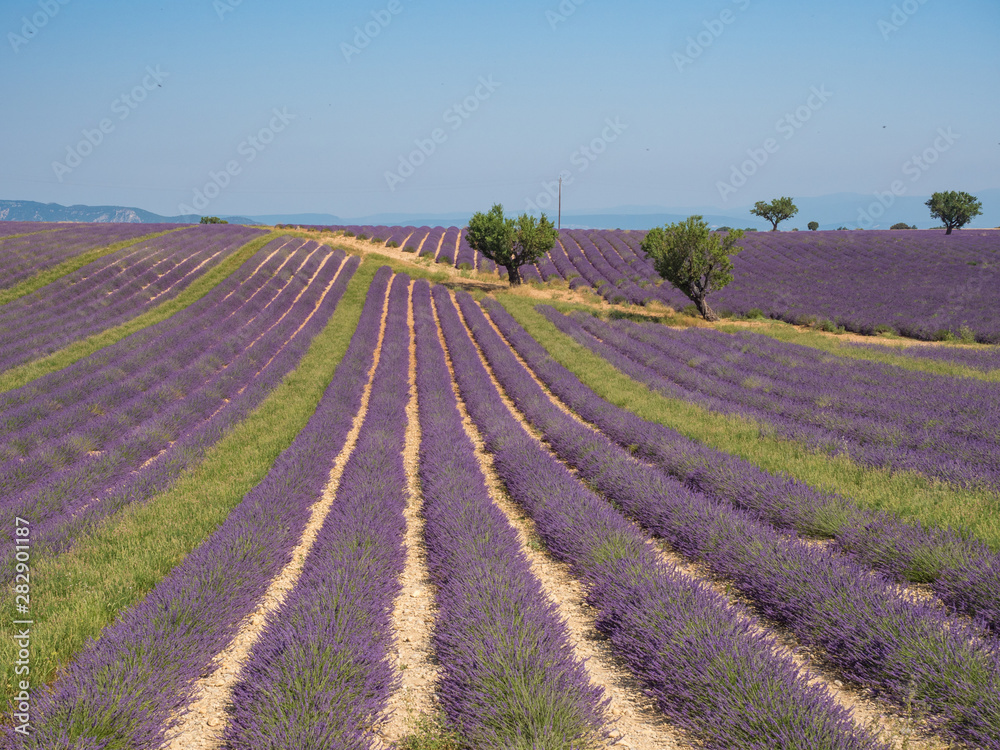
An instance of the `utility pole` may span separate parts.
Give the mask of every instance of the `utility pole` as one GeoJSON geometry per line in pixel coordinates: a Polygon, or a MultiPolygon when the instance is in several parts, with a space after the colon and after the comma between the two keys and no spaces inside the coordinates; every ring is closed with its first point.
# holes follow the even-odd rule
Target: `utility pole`
{"type": "Polygon", "coordinates": [[[558,202],[558,220],[557,231],[561,231],[561,191],[562,179],[561,175],[559,179],[558,202]]]}

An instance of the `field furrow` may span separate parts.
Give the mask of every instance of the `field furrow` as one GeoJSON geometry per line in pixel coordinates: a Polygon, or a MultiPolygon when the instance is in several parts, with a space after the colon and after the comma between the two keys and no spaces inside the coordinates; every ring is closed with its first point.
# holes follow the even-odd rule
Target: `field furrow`
{"type": "Polygon", "coordinates": [[[437,286],[434,296],[462,395],[489,448],[498,472],[512,496],[531,515],[548,548],[586,582],[589,600],[599,611],[599,624],[671,719],[715,747],[740,746],[755,742],[777,747],[882,747],[880,743],[852,723],[848,714],[823,690],[811,685],[790,661],[780,656],[775,641],[754,632],[707,586],[693,582],[663,564],[641,533],[596,495],[584,487],[517,424],[491,382],[445,289],[437,286]],[[747,695],[756,697],[753,713],[745,711],[747,695]]]}
{"type": "Polygon", "coordinates": [[[387,268],[374,279],[355,336],[315,415],[261,483],[248,493],[220,527],[118,622],[104,630],[99,641],[92,643],[38,701],[34,730],[24,747],[50,747],[69,736],[104,744],[111,742],[130,747],[157,749],[178,717],[178,711],[190,702],[195,681],[233,640],[242,621],[257,607],[271,582],[290,561],[314,505],[328,479],[332,458],[340,452],[357,412],[382,328],[384,302],[390,274],[387,268]]]}
{"type": "Polygon", "coordinates": [[[915,702],[944,721],[943,731],[985,747],[1000,746],[1000,704],[995,701],[1000,680],[1000,657],[994,644],[983,640],[981,633],[925,604],[912,602],[898,594],[895,587],[840,556],[813,545],[786,538],[742,512],[689,489],[668,476],[632,460],[628,452],[601,435],[589,431],[557,410],[514,358],[508,346],[487,324],[470,297],[462,297],[463,308],[500,381],[561,457],[575,466],[590,484],[684,554],[708,565],[715,573],[731,581],[766,616],[791,629],[804,643],[820,647],[847,678],[869,687],[904,707],[915,702]],[[956,681],[956,673],[970,676],[956,681]]]}

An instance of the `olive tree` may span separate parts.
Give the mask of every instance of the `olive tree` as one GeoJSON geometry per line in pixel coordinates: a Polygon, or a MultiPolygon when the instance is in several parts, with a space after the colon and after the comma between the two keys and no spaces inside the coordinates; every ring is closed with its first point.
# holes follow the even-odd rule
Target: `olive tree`
{"type": "Polygon", "coordinates": [[[929,207],[932,218],[940,219],[946,227],[946,234],[950,234],[954,228],[960,228],[967,224],[976,216],[981,215],[982,203],[973,196],[965,192],[959,191],[947,191],[943,192],[935,192],[925,204],[929,207]]]}
{"type": "Polygon", "coordinates": [[[683,221],[651,229],[641,244],[641,248],[654,266],[658,274],[692,300],[701,315],[708,321],[719,320],[708,304],[706,299],[709,294],[726,286],[733,280],[731,256],[743,250],[736,244],[743,236],[743,230],[735,229],[723,235],[712,233],[701,215],[694,215],[683,221]]]}
{"type": "Polygon", "coordinates": [[[807,226],[808,230],[812,231],[816,231],[819,227],[819,223],[815,221],[810,221],[807,226]]]}
{"type": "Polygon", "coordinates": [[[544,213],[537,219],[525,213],[516,218],[505,218],[501,204],[495,204],[488,213],[478,212],[471,217],[468,225],[467,242],[475,250],[507,270],[509,282],[513,285],[518,285],[522,282],[519,271],[520,266],[533,263],[554,247],[558,231],[544,213]]]}
{"type": "Polygon", "coordinates": [[[779,223],[790,218],[798,213],[798,208],[794,205],[792,197],[781,197],[773,200],[769,203],[761,201],[757,201],[753,209],[750,210],[751,213],[772,222],[772,231],[776,231],[779,223]]]}

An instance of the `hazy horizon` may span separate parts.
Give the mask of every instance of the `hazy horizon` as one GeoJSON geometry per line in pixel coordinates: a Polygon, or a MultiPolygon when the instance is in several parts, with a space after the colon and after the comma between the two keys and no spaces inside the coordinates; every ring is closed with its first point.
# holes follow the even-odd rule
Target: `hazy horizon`
{"type": "Polygon", "coordinates": [[[184,0],[167,5],[113,1],[94,7],[70,0],[15,0],[0,10],[9,108],[0,129],[8,145],[0,197],[64,204],[136,206],[169,217],[186,211],[218,215],[325,213],[351,217],[390,213],[441,214],[484,209],[497,201],[514,210],[555,210],[549,194],[561,173],[564,178],[564,212],[587,212],[617,206],[715,207],[720,213],[780,195],[803,197],[848,193],[912,196],[943,190],[983,191],[1000,187],[1000,102],[982,86],[1000,71],[1000,6],[980,0],[945,5],[926,0],[828,5],[734,0],[715,2],[601,4],[590,0],[515,1],[497,6],[399,0],[329,5],[303,0],[276,5],[230,0],[184,0]]]}

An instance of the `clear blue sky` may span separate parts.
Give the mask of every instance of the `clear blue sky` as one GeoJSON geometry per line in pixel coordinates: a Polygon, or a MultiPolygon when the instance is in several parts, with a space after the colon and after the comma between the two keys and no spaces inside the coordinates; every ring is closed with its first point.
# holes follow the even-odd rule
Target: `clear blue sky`
{"type": "Polygon", "coordinates": [[[522,211],[560,171],[568,176],[564,205],[583,211],[629,205],[726,208],[780,195],[803,196],[890,190],[895,181],[911,196],[952,189],[973,191],[1000,187],[1000,4],[996,0],[684,1],[516,0],[494,3],[390,0],[241,0],[3,0],[0,17],[3,102],[0,198],[72,203],[132,205],[173,216],[216,176],[204,214],[329,212],[348,218],[381,212],[442,212],[484,209],[494,201],[522,211]],[[45,21],[32,35],[23,19],[45,21]],[[356,39],[367,23],[375,37],[356,39]],[[430,155],[414,154],[420,140],[430,155]]]}

